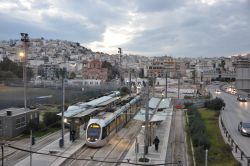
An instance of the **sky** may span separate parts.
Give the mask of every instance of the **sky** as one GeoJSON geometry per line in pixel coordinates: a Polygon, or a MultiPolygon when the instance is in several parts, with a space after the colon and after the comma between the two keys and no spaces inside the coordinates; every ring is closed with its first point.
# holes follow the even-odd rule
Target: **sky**
{"type": "Polygon", "coordinates": [[[250,51],[250,0],[0,0],[0,40],[20,39],[20,32],[25,32],[29,34],[30,38],[61,39],[80,43],[84,46],[93,50],[112,54],[116,54],[119,47],[123,49],[123,54],[138,54],[148,56],[158,56],[169,55],[175,57],[205,57],[228,56],[250,51]]]}

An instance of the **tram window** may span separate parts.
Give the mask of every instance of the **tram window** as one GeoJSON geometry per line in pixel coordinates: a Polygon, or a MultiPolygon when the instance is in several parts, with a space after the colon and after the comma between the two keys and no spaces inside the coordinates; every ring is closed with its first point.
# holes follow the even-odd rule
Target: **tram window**
{"type": "Polygon", "coordinates": [[[90,128],[88,130],[88,134],[87,132],[88,136],[94,137],[98,137],[99,135],[100,129],[90,128]]]}
{"type": "Polygon", "coordinates": [[[87,135],[91,137],[99,137],[100,131],[100,126],[97,124],[91,124],[89,128],[88,127],[87,135]]]}

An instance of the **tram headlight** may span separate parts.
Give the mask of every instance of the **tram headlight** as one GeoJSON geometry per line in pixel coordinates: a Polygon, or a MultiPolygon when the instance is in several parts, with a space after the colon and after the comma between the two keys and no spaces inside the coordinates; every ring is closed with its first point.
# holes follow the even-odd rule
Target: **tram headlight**
{"type": "Polygon", "coordinates": [[[99,139],[95,138],[95,142],[96,141],[99,139]]]}
{"type": "Polygon", "coordinates": [[[90,139],[91,138],[87,138],[88,142],[90,139]]]}

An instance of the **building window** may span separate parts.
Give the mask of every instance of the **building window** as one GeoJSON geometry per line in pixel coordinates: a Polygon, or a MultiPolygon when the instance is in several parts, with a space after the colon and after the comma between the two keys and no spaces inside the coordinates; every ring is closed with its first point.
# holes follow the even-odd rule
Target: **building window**
{"type": "Polygon", "coordinates": [[[30,120],[32,120],[33,119],[33,115],[31,113],[30,115],[30,120]]]}
{"type": "Polygon", "coordinates": [[[16,129],[23,127],[27,126],[26,125],[26,121],[25,116],[20,117],[16,118],[16,129]]]}
{"type": "Polygon", "coordinates": [[[37,118],[38,117],[38,113],[36,111],[35,113],[35,118],[37,118]]]}

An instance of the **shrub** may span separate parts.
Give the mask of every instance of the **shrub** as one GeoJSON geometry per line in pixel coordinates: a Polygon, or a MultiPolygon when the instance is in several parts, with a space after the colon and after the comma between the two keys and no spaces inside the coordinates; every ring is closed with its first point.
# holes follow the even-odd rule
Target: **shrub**
{"type": "Polygon", "coordinates": [[[205,104],[204,104],[206,108],[207,108],[218,111],[222,109],[222,107],[225,107],[225,103],[224,103],[223,99],[219,98],[214,98],[216,99],[213,99],[209,101],[205,102],[205,104]]]}
{"type": "Polygon", "coordinates": [[[192,106],[194,104],[191,102],[185,102],[184,105],[185,108],[188,108],[192,106]]]}
{"type": "Polygon", "coordinates": [[[124,96],[130,93],[130,92],[129,88],[125,87],[122,87],[120,90],[120,95],[123,96],[124,96]]]}
{"type": "MultiPolygon", "coordinates": [[[[198,112],[196,107],[192,106],[190,108],[189,106],[187,113],[188,111],[189,125],[188,129],[191,135],[191,137],[194,147],[199,151],[204,151],[204,149],[209,149],[210,147],[210,143],[208,137],[205,133],[205,127],[204,123],[201,118],[199,112],[198,112]]],[[[203,159],[202,155],[201,157],[200,155],[201,159],[203,159]]],[[[199,153],[198,151],[197,153],[199,153]]]]}

